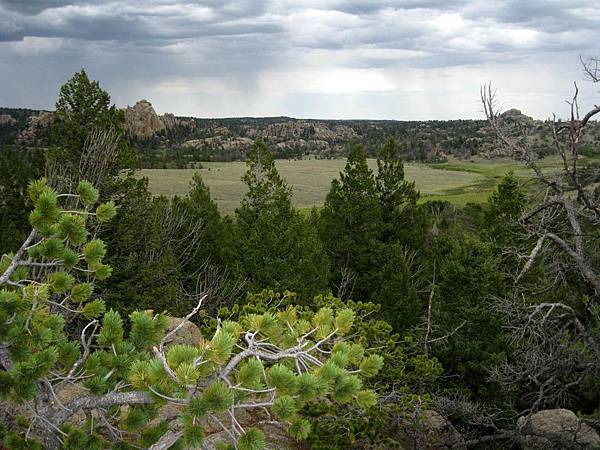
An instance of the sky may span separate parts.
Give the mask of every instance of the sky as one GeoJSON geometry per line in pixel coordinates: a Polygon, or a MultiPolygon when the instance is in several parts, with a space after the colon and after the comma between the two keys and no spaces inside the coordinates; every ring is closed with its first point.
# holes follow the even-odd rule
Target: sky
{"type": "Polygon", "coordinates": [[[0,106],[53,109],[61,85],[82,67],[110,93],[113,102],[122,107],[147,98],[158,112],[200,117],[287,116],[303,118],[420,120],[482,118],[479,85],[490,81],[497,91],[500,104],[504,109],[515,107],[536,118],[566,116],[574,82],[579,83],[581,110],[598,102],[598,87],[584,80],[579,57],[599,56],[600,1],[480,0],[383,0],[379,1],[303,0],[121,0],[117,1],[41,0],[0,0],[0,106]]]}

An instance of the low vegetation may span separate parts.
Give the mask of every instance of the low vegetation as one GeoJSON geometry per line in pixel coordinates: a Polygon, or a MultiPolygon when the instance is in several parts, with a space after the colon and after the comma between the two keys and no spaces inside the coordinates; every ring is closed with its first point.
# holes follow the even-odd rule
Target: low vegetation
{"type": "MultiPolygon", "coordinates": [[[[600,446],[600,306],[600,197],[598,161],[580,156],[590,121],[600,110],[597,106],[580,118],[575,94],[569,121],[548,123],[553,157],[539,159],[541,143],[527,138],[531,129],[514,123],[514,115],[499,114],[491,87],[481,89],[488,130],[500,152],[515,160],[468,162],[454,159],[427,165],[404,165],[398,143],[388,138],[371,160],[361,145],[350,146],[344,160],[276,160],[265,142],[257,138],[243,163],[203,163],[204,169],[135,173],[135,154],[123,135],[123,115],[110,105],[110,96],[81,71],[61,89],[49,148],[1,147],[0,156],[0,449],[127,449],[208,448],[254,450],[273,447],[326,449],[459,448],[592,448],[600,446]],[[322,205],[303,212],[296,206],[322,205]]],[[[600,81],[596,63],[583,66],[592,81],[600,81]]]]}

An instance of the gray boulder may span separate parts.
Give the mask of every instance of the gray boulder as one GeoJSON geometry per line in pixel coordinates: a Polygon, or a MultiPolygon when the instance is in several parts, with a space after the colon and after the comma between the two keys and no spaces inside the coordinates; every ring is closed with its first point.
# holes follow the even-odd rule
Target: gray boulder
{"type": "Polygon", "coordinates": [[[600,437],[594,429],[579,419],[572,411],[565,409],[551,409],[538,412],[528,417],[522,417],[518,419],[517,427],[522,437],[521,442],[524,450],[577,449],[600,449],[600,437]]]}
{"type": "Polygon", "coordinates": [[[420,413],[417,417],[405,418],[399,425],[397,433],[394,438],[401,443],[403,449],[408,450],[432,450],[449,449],[466,450],[465,440],[462,436],[447,419],[437,412],[433,410],[427,410],[420,413]]]}

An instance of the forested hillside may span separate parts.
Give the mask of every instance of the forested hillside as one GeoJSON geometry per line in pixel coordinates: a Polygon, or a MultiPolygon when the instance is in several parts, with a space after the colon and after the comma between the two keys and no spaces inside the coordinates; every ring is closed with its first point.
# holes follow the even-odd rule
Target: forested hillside
{"type": "MultiPolygon", "coordinates": [[[[285,117],[204,119],[189,117],[177,117],[170,114],[158,115],[150,103],[143,100],[125,110],[125,130],[128,143],[139,152],[139,164],[144,168],[183,168],[192,167],[201,161],[224,161],[245,160],[256,139],[262,139],[270,148],[275,158],[285,159],[306,157],[329,158],[345,157],[354,145],[361,145],[368,157],[376,157],[381,146],[391,137],[397,144],[400,157],[407,161],[441,162],[450,157],[469,158],[475,155],[491,158],[506,155],[495,144],[495,137],[484,120],[417,121],[371,120],[318,120],[296,119],[285,117]]],[[[0,108],[0,142],[11,143],[17,141],[27,145],[47,145],[49,141],[49,127],[51,113],[28,110],[0,108]]],[[[538,157],[555,154],[549,123],[534,120],[514,109],[503,113],[506,119],[526,131],[528,143],[538,157]]],[[[600,125],[591,121],[588,134],[584,138],[583,154],[600,154],[600,125]]]]}
{"type": "Polygon", "coordinates": [[[481,90],[487,120],[436,122],[298,121],[285,118],[209,120],[163,117],[153,125],[162,129],[145,138],[128,136],[127,112],[113,107],[108,93],[82,69],[61,88],[53,116],[22,110],[0,109],[0,256],[0,448],[125,449],[209,448],[256,450],[265,448],[314,449],[599,448],[600,419],[600,192],[596,160],[580,166],[580,153],[593,154],[597,125],[591,121],[600,108],[565,122],[532,122],[513,112],[499,113],[491,87],[481,90]],[[421,202],[415,184],[405,179],[403,159],[483,152],[513,156],[532,171],[527,183],[510,173],[500,181],[488,203],[457,207],[442,201],[421,202]],[[237,157],[246,160],[246,194],[233,216],[222,216],[200,174],[195,175],[187,196],[152,196],[146,179],[135,176],[138,164],[179,164],[190,159],[237,157]],[[293,191],[279,173],[276,158],[302,155],[277,144],[280,135],[298,132],[297,141],[335,130],[322,157],[347,155],[345,167],[332,183],[322,208],[303,213],[292,206],[293,191]],[[187,142],[212,138],[216,135],[248,140],[248,148],[231,153],[219,147],[183,145],[187,142]],[[550,171],[538,167],[537,158],[550,152],[562,158],[550,171]],[[369,154],[377,158],[375,171],[366,164],[369,154]]]}

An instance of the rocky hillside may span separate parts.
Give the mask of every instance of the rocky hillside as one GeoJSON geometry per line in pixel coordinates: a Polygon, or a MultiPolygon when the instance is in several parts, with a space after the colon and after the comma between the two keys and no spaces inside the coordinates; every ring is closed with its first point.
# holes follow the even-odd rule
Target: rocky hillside
{"type": "MultiPolygon", "coordinates": [[[[256,139],[261,138],[267,143],[278,158],[294,158],[309,155],[325,158],[343,157],[352,145],[362,144],[372,157],[389,137],[393,137],[399,144],[402,157],[407,160],[436,161],[443,160],[449,155],[466,158],[476,155],[490,157],[501,156],[486,123],[478,120],[426,121],[358,120],[313,120],[284,117],[203,119],[190,117],[178,117],[168,113],[159,116],[149,101],[142,100],[125,109],[125,131],[131,145],[138,149],[144,167],[187,167],[194,162],[211,160],[226,161],[244,159],[256,139]]],[[[0,145],[14,143],[30,146],[46,146],[52,121],[52,113],[47,111],[0,108],[0,145]]],[[[530,141],[541,156],[552,152],[550,127],[543,122],[534,120],[514,108],[503,113],[503,120],[516,123],[528,132],[530,141]]],[[[586,145],[589,151],[596,152],[600,149],[600,126],[595,122],[591,127],[592,133],[586,145]]]]}

